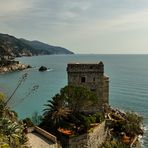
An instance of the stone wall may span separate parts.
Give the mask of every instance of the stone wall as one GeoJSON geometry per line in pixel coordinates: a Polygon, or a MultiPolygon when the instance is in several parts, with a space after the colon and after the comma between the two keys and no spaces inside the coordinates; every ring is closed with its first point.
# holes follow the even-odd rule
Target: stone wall
{"type": "Polygon", "coordinates": [[[104,103],[110,104],[109,103],[109,77],[105,75],[104,77],[103,86],[103,97],[104,103]]]}
{"type": "Polygon", "coordinates": [[[74,138],[70,138],[69,141],[69,148],[97,148],[101,147],[101,146],[105,140],[106,138],[107,132],[105,128],[105,121],[103,122],[94,128],[93,129],[90,133],[84,134],[74,138]]]}
{"type": "Polygon", "coordinates": [[[109,77],[105,76],[104,73],[104,66],[102,62],[98,62],[100,63],[72,63],[68,64],[67,68],[68,78],[68,85],[70,85],[83,86],[87,88],[95,93],[96,93],[97,97],[98,97],[98,101],[100,105],[99,107],[102,107],[103,103],[107,103],[108,105],[109,93],[109,77]]]}
{"type": "Polygon", "coordinates": [[[57,137],[51,134],[37,126],[33,127],[28,128],[28,133],[30,133],[34,132],[38,133],[49,140],[49,141],[53,142],[53,143],[52,147],[55,148],[61,148],[61,147],[57,140],[57,137]]]}
{"type": "Polygon", "coordinates": [[[57,138],[53,135],[40,128],[37,126],[34,127],[34,131],[36,131],[38,133],[42,135],[51,141],[56,144],[57,142],[57,138]]]}

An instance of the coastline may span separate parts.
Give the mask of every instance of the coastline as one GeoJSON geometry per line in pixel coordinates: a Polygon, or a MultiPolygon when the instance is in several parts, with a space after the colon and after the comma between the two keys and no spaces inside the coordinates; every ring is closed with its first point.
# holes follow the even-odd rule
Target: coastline
{"type": "MultiPolygon", "coordinates": [[[[140,66],[139,60],[140,60],[144,59],[145,62],[144,56],[141,56],[133,58],[130,57],[130,61],[132,60],[133,62],[129,64],[129,62],[122,63],[118,62],[117,62],[120,58],[121,60],[126,58],[126,56],[120,57],[122,56],[112,57],[104,56],[102,57],[101,55],[102,60],[103,58],[107,64],[109,68],[110,74],[113,79],[112,84],[113,86],[113,94],[111,94],[111,102],[114,107],[121,108],[122,110],[126,110],[131,109],[134,111],[139,112],[146,117],[144,118],[145,122],[145,126],[147,127],[147,108],[144,107],[147,106],[145,99],[144,101],[145,97],[139,92],[143,91],[145,94],[145,89],[144,84],[147,84],[147,79],[142,80],[144,74],[145,77],[148,72],[143,70],[147,70],[146,65],[142,64],[139,70],[137,70],[137,64],[138,62],[140,66]],[[121,73],[117,74],[116,79],[118,79],[119,84],[115,83],[118,82],[114,80],[114,73],[119,70],[120,71],[123,70],[123,73],[121,73]],[[116,94],[118,92],[114,90],[115,89],[119,90],[117,91],[119,92],[121,87],[120,83],[124,89],[123,89],[121,93],[116,94]],[[130,73],[127,73],[127,67],[129,70],[129,67],[133,68],[133,71],[130,71],[130,73]],[[144,71],[145,72],[140,75],[135,75],[140,71],[144,71]],[[142,83],[143,88],[140,89],[140,86],[136,83],[140,84],[142,83]],[[135,83],[135,79],[133,79],[133,74],[137,81],[135,83]],[[130,100],[129,98],[128,100],[130,93],[132,96],[130,100]],[[140,93],[136,93],[134,96],[135,90],[140,93]],[[122,69],[126,64],[125,70],[122,69]],[[112,65],[117,65],[113,68],[112,65]],[[130,87],[131,83],[132,81],[132,87],[130,87]],[[132,99],[133,96],[136,99],[132,99]],[[131,102],[128,104],[127,106],[127,102],[131,102]],[[143,107],[141,109],[141,103],[143,107]],[[122,98],[120,99],[115,99],[117,98],[122,98]],[[138,100],[143,100],[139,102],[138,100]],[[133,65],[136,63],[136,66],[133,65]],[[138,106],[135,105],[138,104],[138,106]],[[113,59],[112,61],[110,60],[113,59]],[[138,87],[139,89],[136,88],[138,87]],[[124,103],[125,100],[125,105],[124,103]]],[[[15,60],[20,60],[22,64],[23,63],[30,64],[36,67],[38,67],[41,65],[45,65],[51,67],[56,70],[50,72],[44,73],[39,73],[35,70],[31,70],[31,79],[29,76],[29,82],[33,82],[33,80],[40,84],[40,86],[45,89],[39,90],[40,95],[36,97],[33,96],[33,99],[29,99],[32,101],[32,104],[36,103],[37,104],[42,104],[42,101],[38,100],[44,95],[44,98],[49,98],[48,93],[46,94],[47,89],[45,88],[48,88],[50,92],[50,96],[52,96],[54,91],[63,85],[64,82],[66,83],[66,80],[63,82],[64,78],[65,79],[64,75],[58,75],[57,76],[56,71],[59,67],[62,74],[64,70],[65,72],[65,68],[63,68],[65,63],[65,58],[67,63],[71,57],[72,56],[68,57],[63,56],[49,55],[51,56],[24,57],[21,59],[17,59],[15,60]],[[60,80],[56,83],[55,83],[57,80],[58,76],[60,80]],[[43,82],[45,83],[41,83],[41,79],[43,82]],[[53,88],[49,86],[54,86],[54,88],[53,88]],[[36,77],[33,76],[35,73],[36,77]],[[41,61],[41,63],[39,62],[37,61],[41,61]],[[34,99],[35,101],[32,100],[34,99]]],[[[39,105],[34,107],[34,108],[24,106],[28,103],[24,104],[20,104],[21,107],[16,107],[19,112],[19,108],[24,109],[22,108],[27,108],[27,111],[23,110],[25,114],[32,114],[32,110],[36,111],[39,107],[39,105]]],[[[142,144],[147,147],[147,130],[143,138],[139,140],[141,141],[142,139],[142,144]]],[[[80,55],[75,55],[73,59],[79,60],[84,58],[84,56],[81,57],[80,55]]],[[[91,59],[96,60],[100,58],[100,57],[101,56],[95,55],[90,58],[91,61],[91,59]]],[[[11,75],[6,76],[2,77],[1,83],[3,86],[4,79],[8,78],[8,76],[11,77],[11,75]]],[[[20,75],[17,72],[13,74],[16,76],[16,77],[20,75]]],[[[10,83],[8,80],[6,80],[6,83],[10,88],[9,83],[10,83]]],[[[25,116],[24,114],[20,113],[20,116],[25,116]]],[[[89,59],[88,56],[87,55],[85,59],[89,59]]],[[[125,60],[129,61],[128,58],[125,60]]],[[[13,81],[17,81],[17,79],[13,81]]]]}
{"type": "Polygon", "coordinates": [[[31,68],[31,66],[26,64],[19,63],[15,63],[7,66],[1,66],[0,69],[0,74],[5,73],[11,72],[24,70],[30,68],[31,68]]]}

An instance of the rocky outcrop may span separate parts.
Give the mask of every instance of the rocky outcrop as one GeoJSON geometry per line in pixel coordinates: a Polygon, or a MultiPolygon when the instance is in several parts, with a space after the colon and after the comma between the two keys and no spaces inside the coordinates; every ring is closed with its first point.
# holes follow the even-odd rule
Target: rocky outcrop
{"type": "Polygon", "coordinates": [[[39,71],[47,71],[47,67],[43,66],[42,65],[39,69],[39,71]]]}
{"type": "Polygon", "coordinates": [[[32,66],[30,66],[25,64],[15,63],[16,64],[12,64],[7,66],[0,67],[0,73],[12,72],[13,71],[20,71],[28,68],[32,66]]]}

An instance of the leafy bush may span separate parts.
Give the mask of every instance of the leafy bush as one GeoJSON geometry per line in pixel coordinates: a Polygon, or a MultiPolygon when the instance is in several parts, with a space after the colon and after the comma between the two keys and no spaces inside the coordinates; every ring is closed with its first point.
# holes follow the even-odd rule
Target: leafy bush
{"type": "Polygon", "coordinates": [[[23,123],[26,124],[27,127],[33,127],[34,125],[30,118],[25,118],[24,120],[23,118],[23,123]]]}
{"type": "Polygon", "coordinates": [[[115,139],[113,139],[109,141],[107,140],[102,146],[102,148],[129,148],[129,146],[123,143],[122,142],[115,139]]]}
{"type": "Polygon", "coordinates": [[[143,134],[143,132],[141,128],[141,123],[142,125],[143,118],[137,114],[133,112],[127,112],[125,115],[124,120],[120,120],[114,121],[113,125],[112,123],[112,128],[114,128],[114,132],[115,131],[119,133],[123,132],[132,137],[134,137],[136,135],[143,134]]]}
{"type": "Polygon", "coordinates": [[[4,95],[0,94],[0,147],[6,148],[11,147],[19,148],[20,146],[26,142],[26,137],[23,131],[24,130],[24,126],[23,126],[22,122],[17,119],[17,115],[16,112],[12,111],[7,107],[5,103],[5,99],[4,95]]]}
{"type": "Polygon", "coordinates": [[[105,120],[105,118],[103,114],[104,113],[98,112],[93,115],[96,117],[96,122],[99,123],[105,120]]]}
{"type": "Polygon", "coordinates": [[[122,129],[128,134],[131,136],[140,135],[138,134],[143,134],[143,131],[141,129],[141,125],[143,120],[142,116],[140,116],[137,114],[133,112],[127,112],[126,115],[126,124],[124,124],[122,125],[122,129]]]}
{"type": "Polygon", "coordinates": [[[69,124],[71,123],[71,121],[67,119],[75,119],[72,121],[73,124],[73,121],[76,125],[80,120],[85,125],[86,123],[86,128],[87,127],[91,126],[88,124],[96,122],[95,121],[96,119],[95,115],[94,117],[90,117],[90,120],[87,116],[88,119],[83,119],[84,118],[78,115],[79,114],[84,110],[97,105],[98,104],[98,100],[95,94],[87,89],[81,86],[74,86],[70,85],[72,86],[65,86],[65,87],[61,89],[60,93],[55,95],[52,99],[53,100],[49,100],[47,104],[45,105],[46,107],[44,110],[44,112],[43,117],[44,115],[43,122],[46,123],[48,122],[46,121],[52,122],[53,126],[54,124],[56,128],[62,126],[63,121],[65,121],[69,124]],[[87,121],[85,122],[87,123],[83,122],[83,120],[87,121]]]}

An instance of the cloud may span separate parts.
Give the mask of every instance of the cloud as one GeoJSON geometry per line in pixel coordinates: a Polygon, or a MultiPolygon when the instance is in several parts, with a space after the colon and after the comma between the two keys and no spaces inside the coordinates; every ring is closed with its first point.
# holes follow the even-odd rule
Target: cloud
{"type": "Polygon", "coordinates": [[[97,32],[97,31],[101,32],[114,31],[125,31],[132,30],[143,29],[147,28],[148,24],[148,18],[147,20],[148,14],[148,9],[144,9],[146,10],[141,10],[137,12],[124,14],[118,14],[118,16],[109,18],[110,19],[100,19],[102,20],[95,19],[87,24],[83,24],[82,27],[83,29],[81,30],[87,30],[93,33],[97,32]]]}
{"type": "Polygon", "coordinates": [[[3,14],[10,14],[14,12],[19,12],[27,8],[28,8],[28,7],[30,4],[31,3],[27,0],[26,1],[22,0],[0,0],[0,4],[1,2],[0,7],[0,13],[3,14]]]}
{"type": "Polygon", "coordinates": [[[147,20],[148,14],[148,10],[146,9],[144,10],[142,10],[137,12],[124,15],[118,16],[117,18],[113,19],[112,20],[107,22],[108,23],[105,23],[110,25],[106,26],[106,28],[111,29],[123,30],[123,31],[131,29],[131,30],[136,29],[141,29],[145,28],[148,24],[148,18],[147,20]]]}
{"type": "MultiPolygon", "coordinates": [[[[139,31],[147,32],[148,20],[147,18],[148,14],[148,0],[126,0],[122,1],[116,0],[0,0],[0,32],[10,33],[10,34],[30,39],[38,39],[47,42],[68,47],[76,48],[76,46],[85,50],[90,47],[90,41],[94,46],[94,48],[99,46],[104,48],[109,46],[114,47],[112,44],[106,45],[106,38],[111,37],[110,40],[113,41],[118,40],[119,36],[125,32],[128,34],[127,38],[128,40],[129,33],[135,34],[139,31]],[[98,44],[99,38],[102,41],[98,44]]],[[[144,41],[145,36],[141,33],[141,37],[144,41]]],[[[123,37],[124,41],[126,39],[123,37]]]]}
{"type": "Polygon", "coordinates": [[[29,0],[0,0],[0,18],[1,22],[0,23],[3,24],[1,23],[5,23],[17,20],[18,19],[20,19],[25,16],[25,17],[28,17],[26,16],[25,15],[27,11],[31,8],[32,4],[32,0],[28,1],[29,0]]]}
{"type": "MultiPolygon", "coordinates": [[[[5,21],[12,21],[13,20],[17,22],[19,21],[21,24],[21,20],[24,23],[33,21],[37,23],[42,24],[44,21],[44,25],[53,25],[57,24],[62,25],[60,24],[75,25],[79,25],[95,23],[100,24],[107,27],[105,23],[105,25],[103,23],[109,22],[111,25],[111,20],[115,21],[112,24],[116,23],[117,25],[119,21],[113,20],[113,19],[121,19],[123,20],[125,18],[118,18],[121,16],[126,15],[126,16],[136,11],[141,11],[137,9],[142,9],[146,6],[141,5],[133,11],[133,4],[134,2],[136,6],[138,0],[127,0],[120,2],[116,0],[91,0],[93,1],[87,0],[54,0],[4,0],[0,0],[1,1],[0,10],[0,18],[2,23],[3,19],[5,21]]],[[[140,1],[144,1],[146,0],[142,0],[140,1]]]]}

